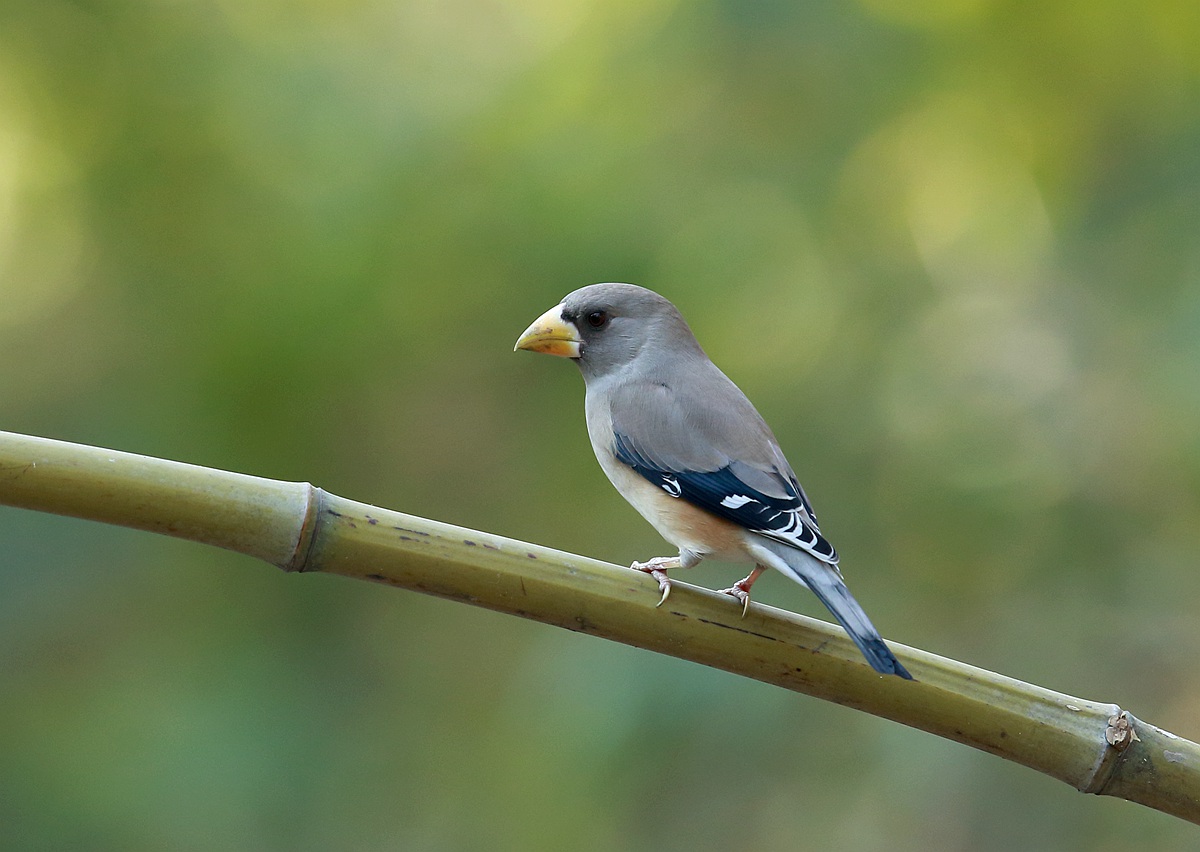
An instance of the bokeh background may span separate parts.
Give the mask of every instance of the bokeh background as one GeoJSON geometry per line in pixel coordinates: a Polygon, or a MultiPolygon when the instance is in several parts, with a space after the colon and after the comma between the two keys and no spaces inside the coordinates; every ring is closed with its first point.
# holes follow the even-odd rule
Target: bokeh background
{"type": "MultiPolygon", "coordinates": [[[[0,427],[284,479],[311,481],[344,496],[623,563],[665,552],[655,533],[609,488],[587,448],[579,377],[569,364],[510,350],[522,328],[571,289],[600,280],[632,280],[663,292],[679,305],[714,359],[750,394],[780,437],[841,553],[851,586],[888,637],[1083,697],[1114,702],[1183,736],[1200,736],[1200,6],[1191,0],[1032,3],[1013,0],[886,0],[809,4],[765,0],[290,0],[2,0],[0,33],[0,427]]],[[[1124,802],[1085,796],[1030,771],[889,722],[671,659],[440,600],[328,576],[287,576],[242,557],[133,531],[0,509],[0,847],[15,849],[228,850],[1165,849],[1197,844],[1195,827],[1124,802]]],[[[808,593],[770,575],[755,588],[761,601],[825,617],[808,593]]],[[[740,567],[704,564],[685,579],[716,588],[740,576],[740,567]]]]}

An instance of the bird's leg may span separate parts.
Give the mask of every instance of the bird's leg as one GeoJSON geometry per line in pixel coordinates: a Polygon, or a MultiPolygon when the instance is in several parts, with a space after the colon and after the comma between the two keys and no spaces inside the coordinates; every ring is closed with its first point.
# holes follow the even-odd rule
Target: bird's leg
{"type": "Polygon", "coordinates": [[[742,604],[742,617],[744,618],[747,613],[750,602],[750,590],[752,585],[765,570],[763,566],[757,564],[749,575],[736,583],[732,587],[722,590],[722,593],[730,595],[738,599],[742,604]]]}
{"type": "Polygon", "coordinates": [[[671,582],[665,570],[681,567],[681,557],[655,557],[646,562],[633,562],[630,567],[635,570],[650,574],[658,583],[662,594],[656,608],[661,606],[668,598],[671,588],[671,582]]]}

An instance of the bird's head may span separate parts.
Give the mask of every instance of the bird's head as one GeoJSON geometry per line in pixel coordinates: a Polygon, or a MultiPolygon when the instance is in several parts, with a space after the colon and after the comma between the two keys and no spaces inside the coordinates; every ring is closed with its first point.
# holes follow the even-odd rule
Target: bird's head
{"type": "Polygon", "coordinates": [[[558,304],[537,318],[518,339],[515,348],[570,358],[577,362],[586,379],[604,376],[627,365],[641,354],[659,353],[665,356],[699,347],[689,327],[672,303],[651,290],[625,283],[603,283],[588,286],[570,293],[558,304]]]}

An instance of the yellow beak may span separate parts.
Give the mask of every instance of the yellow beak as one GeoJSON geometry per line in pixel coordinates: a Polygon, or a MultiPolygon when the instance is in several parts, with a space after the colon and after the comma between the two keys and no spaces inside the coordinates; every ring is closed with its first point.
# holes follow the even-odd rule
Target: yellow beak
{"type": "Polygon", "coordinates": [[[576,358],[580,357],[580,347],[581,339],[575,325],[562,319],[562,305],[557,305],[539,317],[525,330],[516,343],[514,350],[526,350],[563,357],[576,358]]]}

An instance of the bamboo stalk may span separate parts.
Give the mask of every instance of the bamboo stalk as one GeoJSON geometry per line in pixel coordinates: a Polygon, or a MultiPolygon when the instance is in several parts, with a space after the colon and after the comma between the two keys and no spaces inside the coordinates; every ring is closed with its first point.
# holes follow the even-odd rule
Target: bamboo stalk
{"type": "Polygon", "coordinates": [[[889,643],[917,680],[879,676],[867,665],[843,631],[830,624],[755,603],[745,619],[726,596],[677,582],[665,606],[657,608],[657,583],[646,575],[592,559],[354,502],[303,483],[282,482],[104,449],[0,432],[0,504],[96,520],[175,536],[244,553],[290,571],[319,571],[374,581],[457,600],[686,659],[852,707],[990,752],[1061,780],[1084,792],[1121,797],[1200,824],[1200,746],[1139,720],[1113,704],[1075,698],[916,649],[889,643]]]}

